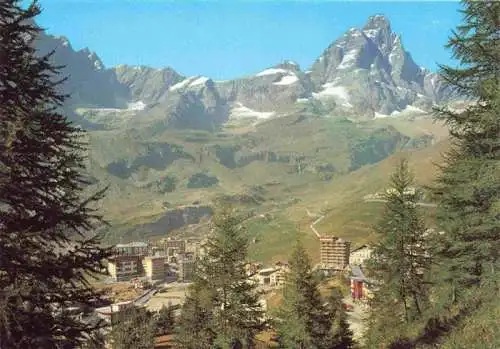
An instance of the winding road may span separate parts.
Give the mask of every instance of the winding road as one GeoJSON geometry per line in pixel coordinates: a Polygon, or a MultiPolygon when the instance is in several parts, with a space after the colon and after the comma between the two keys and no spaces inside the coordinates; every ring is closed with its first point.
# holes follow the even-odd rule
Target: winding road
{"type": "Polygon", "coordinates": [[[310,228],[314,233],[317,237],[318,239],[322,237],[321,236],[315,228],[315,225],[321,221],[325,216],[323,215],[316,219],[310,226],[310,228]]]}
{"type": "MultiPolygon", "coordinates": [[[[322,219],[324,219],[325,215],[320,215],[313,223],[309,226],[318,239],[322,237],[321,236],[317,230],[316,231],[315,225],[319,223],[322,219]]],[[[433,208],[437,207],[437,204],[421,202],[417,202],[416,204],[417,206],[426,207],[433,207],[433,208]]],[[[373,198],[375,199],[363,199],[364,202],[385,203],[388,200],[381,199],[377,199],[373,198]]],[[[318,217],[318,216],[319,215],[311,213],[306,207],[306,212],[308,216],[308,217],[312,218],[314,217],[318,217]]]]}

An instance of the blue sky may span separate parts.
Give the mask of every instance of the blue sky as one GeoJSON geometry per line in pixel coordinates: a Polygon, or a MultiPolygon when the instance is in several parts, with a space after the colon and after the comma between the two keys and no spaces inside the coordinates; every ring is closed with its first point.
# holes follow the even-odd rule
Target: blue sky
{"type": "Polygon", "coordinates": [[[87,46],[99,55],[107,67],[122,64],[138,65],[142,64],[157,67],[170,66],[184,75],[203,75],[218,79],[228,79],[252,74],[286,59],[290,59],[300,64],[303,69],[307,69],[329,44],[351,27],[362,27],[369,15],[384,14],[390,19],[393,31],[401,33],[406,50],[410,51],[417,64],[436,70],[436,62],[450,64],[450,52],[443,47],[451,30],[460,22],[461,16],[457,11],[461,5],[455,1],[391,1],[288,1],[266,1],[234,0],[230,1],[118,0],[38,0],[44,10],[38,21],[50,34],[67,36],[76,50],[87,46]]]}

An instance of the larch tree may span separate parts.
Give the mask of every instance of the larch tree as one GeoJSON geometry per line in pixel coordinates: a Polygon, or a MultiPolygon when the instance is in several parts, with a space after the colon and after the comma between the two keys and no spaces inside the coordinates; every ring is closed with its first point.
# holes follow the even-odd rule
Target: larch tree
{"type": "Polygon", "coordinates": [[[287,274],[285,284],[283,288],[283,301],[275,316],[276,327],[280,343],[284,348],[291,349],[325,349],[334,347],[333,332],[333,315],[322,299],[318,288],[319,284],[313,275],[310,259],[301,243],[299,241],[291,256],[289,263],[290,269],[287,274]]]}
{"type": "Polygon", "coordinates": [[[498,275],[500,248],[500,60],[500,1],[462,1],[463,24],[459,25],[450,38],[447,47],[452,50],[454,58],[460,61],[458,67],[441,66],[440,75],[457,94],[468,100],[468,104],[463,111],[445,107],[437,109],[437,118],[445,123],[450,129],[452,145],[444,160],[444,164],[439,167],[441,171],[433,188],[434,195],[439,201],[437,219],[441,229],[445,232],[441,240],[437,256],[441,266],[443,286],[448,284],[448,301],[452,303],[464,302],[464,293],[485,283],[490,283],[493,288],[498,288],[498,275]]]}
{"type": "Polygon", "coordinates": [[[175,337],[175,348],[184,349],[211,349],[215,340],[216,334],[211,328],[212,314],[212,300],[211,291],[205,288],[201,280],[196,280],[190,287],[186,299],[181,308],[181,313],[174,331],[175,337]]]}
{"type": "Polygon", "coordinates": [[[391,335],[397,335],[396,328],[412,322],[420,317],[428,297],[428,274],[431,264],[429,249],[426,236],[427,230],[417,204],[421,195],[419,190],[414,187],[413,176],[408,166],[407,160],[401,159],[391,177],[390,187],[385,194],[385,208],[378,224],[374,227],[380,238],[376,244],[371,258],[368,263],[369,270],[379,284],[378,289],[375,294],[372,310],[374,318],[368,336],[379,334],[386,340],[390,339],[391,335]]]}
{"type": "MultiPolygon", "coordinates": [[[[204,329],[203,333],[213,333],[213,345],[221,349],[240,348],[253,348],[255,337],[264,327],[265,323],[263,319],[264,313],[259,300],[260,296],[256,282],[250,278],[246,271],[248,244],[248,237],[242,225],[243,219],[226,207],[218,211],[212,220],[213,237],[209,238],[205,248],[207,254],[197,261],[194,288],[191,295],[190,308],[186,307],[182,310],[193,312],[190,317],[196,320],[203,320],[207,321],[199,327],[204,329]],[[199,309],[208,313],[204,315],[196,313],[199,309]]],[[[189,329],[190,325],[185,323],[186,317],[181,316],[181,326],[189,329]]]]}
{"type": "Polygon", "coordinates": [[[163,305],[160,309],[156,315],[156,320],[157,332],[163,335],[172,333],[175,326],[175,317],[174,308],[170,304],[167,306],[163,305]]]}
{"type": "Polygon", "coordinates": [[[88,277],[104,270],[102,262],[110,251],[100,248],[100,240],[93,232],[103,221],[89,206],[101,197],[101,192],[87,199],[82,198],[83,190],[89,183],[83,175],[85,145],[81,141],[82,131],[71,124],[60,111],[65,97],[57,92],[61,78],[56,67],[50,64],[50,55],[38,56],[33,43],[41,29],[33,21],[41,11],[36,3],[24,8],[19,0],[0,1],[0,348],[74,348],[87,341],[95,326],[83,322],[64,310],[69,306],[91,304],[91,300],[100,296],[89,284],[88,277]]]}
{"type": "Polygon", "coordinates": [[[355,342],[353,338],[353,333],[347,320],[347,314],[344,305],[342,292],[337,288],[332,288],[327,298],[329,312],[333,323],[333,345],[330,349],[351,349],[355,347],[355,342]]]}
{"type": "Polygon", "coordinates": [[[153,349],[155,345],[155,337],[157,326],[153,316],[146,308],[139,308],[132,306],[113,315],[112,322],[112,328],[109,337],[112,349],[153,349]]]}

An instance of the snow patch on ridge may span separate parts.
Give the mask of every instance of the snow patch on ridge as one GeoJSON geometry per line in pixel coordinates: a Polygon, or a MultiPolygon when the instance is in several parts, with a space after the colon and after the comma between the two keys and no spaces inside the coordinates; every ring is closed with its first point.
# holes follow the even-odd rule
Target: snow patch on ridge
{"type": "Polygon", "coordinates": [[[386,118],[391,116],[393,114],[389,115],[380,113],[377,112],[373,113],[375,114],[374,118],[376,119],[381,118],[386,118]]]}
{"type": "Polygon", "coordinates": [[[343,99],[348,99],[349,97],[348,93],[345,87],[343,86],[336,86],[330,83],[328,83],[323,85],[324,90],[320,92],[320,94],[325,95],[335,96],[339,97],[343,99]]]}
{"type": "Polygon", "coordinates": [[[378,33],[379,33],[379,30],[375,29],[366,29],[368,30],[364,30],[363,32],[368,38],[372,39],[376,38],[378,33]]]}
{"type": "Polygon", "coordinates": [[[308,98],[299,98],[295,101],[298,103],[306,103],[310,101],[310,99],[308,98]]]}
{"type": "Polygon", "coordinates": [[[135,101],[137,102],[129,103],[128,102],[127,109],[129,110],[133,110],[137,111],[144,110],[146,106],[146,104],[142,101],[135,101]]]}
{"type": "Polygon", "coordinates": [[[417,107],[415,107],[411,105],[407,105],[405,109],[404,110],[404,111],[411,112],[426,113],[425,111],[417,107]]]}
{"type": "Polygon", "coordinates": [[[347,90],[344,86],[336,85],[335,81],[331,83],[327,83],[323,85],[323,90],[318,93],[313,93],[313,97],[320,99],[334,97],[340,101],[342,106],[348,107],[352,107],[352,104],[348,102],[350,97],[347,90]]]}
{"type": "Polygon", "coordinates": [[[283,76],[281,80],[272,84],[276,85],[290,85],[295,83],[299,81],[298,77],[294,74],[293,75],[289,75],[283,76]]]}
{"type": "Polygon", "coordinates": [[[210,79],[206,77],[199,77],[191,83],[190,84],[189,86],[195,86],[204,84],[210,79]]]}
{"type": "Polygon", "coordinates": [[[169,90],[172,91],[183,89],[185,88],[197,86],[205,84],[209,79],[209,78],[202,76],[193,76],[195,77],[190,77],[170,87],[169,90]]]}
{"type": "Polygon", "coordinates": [[[400,111],[396,110],[392,112],[390,116],[395,116],[403,114],[426,114],[427,112],[419,108],[415,107],[411,105],[407,105],[404,109],[400,111]]]}
{"type": "Polygon", "coordinates": [[[193,80],[192,76],[191,78],[187,78],[184,80],[170,87],[169,90],[172,91],[178,90],[187,87],[193,80]]]}
{"type": "Polygon", "coordinates": [[[259,112],[251,109],[247,107],[240,103],[236,103],[237,106],[232,108],[231,110],[230,117],[233,118],[237,119],[244,118],[251,118],[266,119],[271,117],[276,113],[274,112],[259,112]]]}
{"type": "Polygon", "coordinates": [[[269,75],[273,75],[281,73],[289,73],[289,71],[284,69],[278,68],[269,68],[271,69],[267,69],[255,75],[257,76],[257,77],[269,75]]]}
{"type": "Polygon", "coordinates": [[[358,51],[356,50],[351,50],[345,54],[342,60],[342,61],[337,68],[338,69],[346,69],[351,67],[353,63],[355,63],[357,57],[358,51]]]}

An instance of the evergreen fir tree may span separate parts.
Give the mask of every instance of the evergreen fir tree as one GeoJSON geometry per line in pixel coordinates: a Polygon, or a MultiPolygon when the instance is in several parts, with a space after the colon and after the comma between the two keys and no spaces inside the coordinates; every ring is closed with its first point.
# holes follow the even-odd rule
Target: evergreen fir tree
{"type": "Polygon", "coordinates": [[[435,195],[439,201],[437,220],[444,233],[439,247],[438,256],[443,272],[441,279],[449,288],[449,301],[458,302],[461,294],[472,286],[477,286],[484,282],[491,282],[493,288],[498,288],[497,281],[500,245],[500,66],[500,3],[496,1],[463,1],[464,24],[460,25],[450,38],[447,46],[452,49],[454,58],[458,59],[461,64],[456,68],[441,65],[440,76],[462,96],[466,97],[473,103],[464,110],[458,111],[445,107],[437,110],[437,117],[450,127],[452,145],[451,150],[446,154],[444,163],[441,167],[441,172],[433,189],[435,195]]]}
{"type": "Polygon", "coordinates": [[[187,296],[182,308],[180,317],[175,332],[175,347],[181,349],[211,349],[216,335],[212,330],[211,325],[212,313],[211,315],[212,303],[212,298],[210,290],[206,289],[200,279],[199,280],[191,285],[187,296]]]}
{"type": "Polygon", "coordinates": [[[110,335],[110,341],[113,349],[153,349],[155,341],[156,324],[152,314],[143,308],[130,307],[114,315],[112,321],[112,329],[110,335]]]}
{"type": "Polygon", "coordinates": [[[82,344],[81,349],[106,349],[106,340],[107,338],[103,331],[96,331],[93,336],[86,341],[82,344]]]}
{"type": "MultiPolygon", "coordinates": [[[[384,213],[375,229],[380,236],[380,240],[375,246],[373,254],[368,264],[370,272],[379,282],[380,286],[375,295],[374,305],[372,311],[375,317],[370,330],[375,333],[381,331],[380,336],[386,340],[398,334],[397,328],[401,326],[401,321],[409,323],[420,317],[427,301],[428,271],[430,267],[429,247],[427,245],[425,224],[419,212],[416,204],[421,196],[419,191],[413,187],[413,177],[410,171],[406,160],[402,158],[391,178],[391,186],[384,195],[386,200],[384,213]]],[[[372,332],[367,336],[375,336],[372,332]]]]}
{"type": "Polygon", "coordinates": [[[335,341],[334,349],[350,349],[355,348],[355,342],[353,338],[353,332],[350,327],[349,323],[347,321],[347,315],[346,311],[342,306],[338,315],[338,321],[335,330],[335,341]]]}
{"type": "Polygon", "coordinates": [[[156,320],[157,330],[161,335],[172,333],[175,325],[175,316],[174,311],[172,306],[167,306],[163,305],[158,312],[156,320]]]}
{"type": "MultiPolygon", "coordinates": [[[[214,217],[212,225],[214,236],[208,240],[206,247],[206,255],[198,261],[196,268],[196,277],[194,281],[194,291],[191,307],[195,306],[190,317],[199,320],[201,315],[196,313],[200,308],[209,313],[201,319],[208,321],[204,323],[199,323],[206,333],[214,333],[213,344],[222,349],[232,348],[235,343],[239,343],[244,348],[252,348],[254,343],[255,335],[264,328],[263,316],[264,314],[259,301],[260,294],[257,290],[257,284],[249,278],[246,272],[248,241],[244,230],[241,224],[242,220],[227,208],[220,210],[214,217]],[[203,307],[198,297],[206,296],[203,307]]],[[[182,323],[180,325],[189,328],[190,324],[182,323]]]]}
{"type": "Polygon", "coordinates": [[[19,0],[0,1],[0,348],[73,348],[86,341],[94,326],[86,324],[64,311],[66,307],[77,304],[89,305],[91,299],[100,296],[90,286],[86,276],[90,274],[101,273],[104,267],[101,262],[109,252],[100,248],[98,237],[89,237],[102,220],[88,207],[102,195],[101,193],[82,201],[82,190],[89,182],[82,176],[84,144],[80,142],[82,132],[70,124],[60,112],[65,98],[56,91],[59,85],[57,71],[50,63],[50,55],[41,57],[35,52],[33,42],[41,30],[32,21],[41,12],[36,3],[24,8],[19,0]]]}
{"type": "Polygon", "coordinates": [[[283,289],[283,302],[276,315],[276,326],[281,345],[285,348],[290,349],[320,349],[333,347],[332,325],[333,323],[332,314],[322,301],[318,288],[318,283],[313,274],[310,260],[302,244],[299,242],[292,254],[289,262],[290,266],[290,270],[287,275],[285,285],[283,289]]]}
{"type": "Polygon", "coordinates": [[[347,314],[342,300],[343,298],[342,293],[337,288],[333,288],[328,298],[328,306],[331,320],[333,318],[333,331],[334,345],[330,348],[335,349],[350,349],[355,347],[355,343],[353,339],[353,333],[347,321],[347,314]]]}

